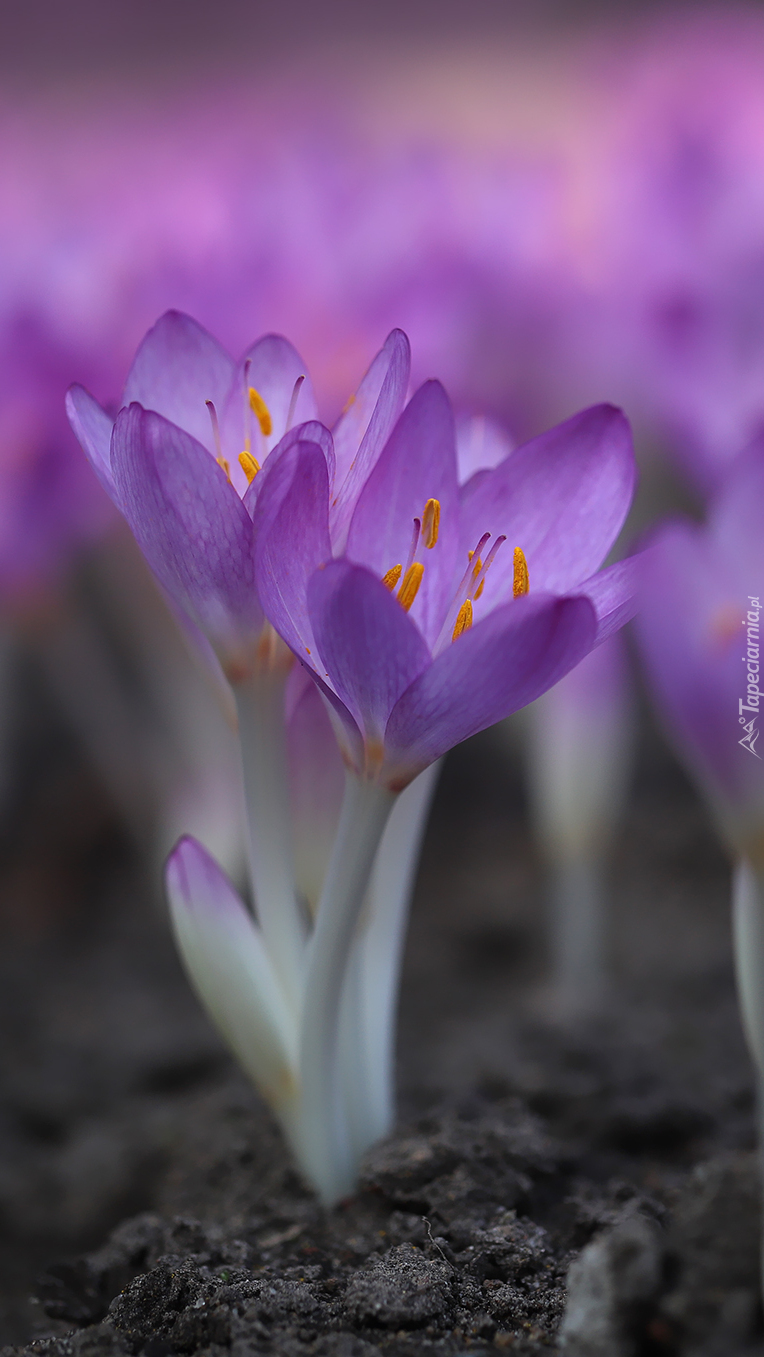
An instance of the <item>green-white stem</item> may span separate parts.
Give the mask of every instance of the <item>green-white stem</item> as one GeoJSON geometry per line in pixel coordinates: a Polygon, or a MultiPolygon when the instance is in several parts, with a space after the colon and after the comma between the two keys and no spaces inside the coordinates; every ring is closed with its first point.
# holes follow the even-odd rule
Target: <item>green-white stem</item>
{"type": "Polygon", "coordinates": [[[250,872],[256,910],[267,949],[293,1011],[299,1012],[305,960],[305,932],[295,891],[284,711],[285,675],[278,669],[259,674],[235,686],[248,821],[250,872]]]}
{"type": "Polygon", "coordinates": [[[349,1130],[353,1152],[358,1158],[377,1140],[389,1132],[394,1120],[394,1082],[395,1020],[400,971],[408,914],[424,831],[440,768],[439,762],[422,773],[399,797],[393,808],[378,851],[350,959],[342,1002],[340,1044],[349,1130]]]}
{"type": "MultiPolygon", "coordinates": [[[[762,1104],[764,1093],[764,867],[755,868],[743,857],[736,866],[733,887],[733,942],[736,977],[743,1026],[756,1074],[758,1127],[760,1160],[764,1155],[764,1108],[762,1104]]],[[[764,1240],[762,1246],[762,1291],[764,1294],[764,1240]]]]}
{"type": "Polygon", "coordinates": [[[319,906],[314,935],[310,944],[303,1005],[300,1056],[302,1142],[299,1148],[300,1157],[326,1203],[334,1202],[353,1189],[357,1161],[350,1141],[338,1066],[339,1022],[340,1003],[354,934],[379,844],[396,795],[383,787],[348,772],[339,824],[319,906]]]}

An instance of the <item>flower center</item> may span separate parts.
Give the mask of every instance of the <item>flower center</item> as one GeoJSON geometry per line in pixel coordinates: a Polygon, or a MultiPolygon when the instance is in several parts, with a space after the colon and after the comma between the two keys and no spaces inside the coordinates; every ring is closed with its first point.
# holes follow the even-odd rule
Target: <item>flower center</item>
{"type": "MultiPolygon", "coordinates": [[[[244,367],[243,393],[244,411],[244,449],[238,456],[238,461],[249,486],[261,468],[261,463],[252,451],[253,435],[264,440],[272,437],[274,425],[271,412],[262,395],[249,383],[251,360],[247,360],[244,367]],[[253,425],[253,415],[257,423],[253,425]]],[[[209,399],[206,403],[210,416],[216,453],[216,461],[231,484],[230,463],[223,453],[219,422],[215,404],[209,399]]],[[[305,380],[304,373],[295,381],[290,400],[283,434],[291,428],[300,391],[305,380]]],[[[269,454],[266,446],[262,451],[262,460],[269,454]]]]}
{"type": "Polygon", "coordinates": [[[405,571],[402,562],[395,565],[384,574],[382,581],[392,593],[403,575],[397,597],[405,611],[409,611],[416,597],[424,574],[425,566],[417,557],[422,548],[429,550],[435,546],[438,540],[440,517],[440,504],[437,499],[431,498],[427,500],[421,519],[414,518],[411,544],[405,571]]]}
{"type": "MultiPolygon", "coordinates": [[[[483,560],[483,555],[492,535],[486,531],[472,550],[468,552],[468,565],[447,612],[444,625],[434,649],[434,655],[441,649],[449,632],[453,641],[472,627],[474,615],[473,601],[479,599],[483,591],[487,574],[506,537],[503,533],[497,537],[483,560]]],[[[438,539],[440,520],[440,502],[431,497],[426,503],[422,516],[414,519],[411,545],[405,569],[402,562],[395,564],[382,576],[382,581],[391,592],[397,591],[397,597],[405,611],[409,611],[417,595],[425,570],[425,564],[418,557],[423,549],[433,549],[438,539]]],[[[513,557],[513,597],[517,598],[529,591],[529,578],[526,558],[521,548],[515,547],[513,557]]]]}

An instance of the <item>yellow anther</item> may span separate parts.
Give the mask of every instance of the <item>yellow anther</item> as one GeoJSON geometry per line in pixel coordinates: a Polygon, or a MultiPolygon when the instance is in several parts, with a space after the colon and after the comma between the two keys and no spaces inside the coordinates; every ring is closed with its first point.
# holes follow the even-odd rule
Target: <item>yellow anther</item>
{"type": "Polygon", "coordinates": [[[342,412],[344,414],[355,404],[356,400],[356,394],[351,394],[344,406],[342,412]]]}
{"type": "Polygon", "coordinates": [[[452,641],[454,641],[461,635],[472,627],[473,623],[473,608],[471,600],[467,599],[461,606],[457,616],[452,635],[452,641]]]}
{"type": "Polygon", "coordinates": [[[521,548],[515,547],[513,555],[513,596],[517,597],[529,593],[529,575],[527,563],[524,553],[521,548]]]}
{"type": "Polygon", "coordinates": [[[268,437],[272,432],[273,426],[271,414],[264,400],[254,387],[249,387],[248,391],[250,408],[257,418],[260,426],[261,431],[264,437],[268,437]]]}
{"type": "Polygon", "coordinates": [[[238,458],[241,467],[244,472],[249,484],[251,484],[260,469],[260,463],[253,457],[249,451],[243,451],[238,458]]]}
{"type": "Polygon", "coordinates": [[[422,519],[422,536],[424,540],[424,544],[427,549],[432,549],[437,542],[438,538],[440,515],[440,502],[434,498],[429,498],[426,503],[422,519]]]}
{"type": "Polygon", "coordinates": [[[485,578],[482,579],[477,587],[474,592],[474,599],[476,600],[480,598],[483,592],[485,584],[485,578]]]}
{"type": "Polygon", "coordinates": [[[397,597],[405,611],[409,611],[414,601],[420,586],[424,571],[424,565],[420,562],[413,562],[406,571],[397,597]]]}
{"type": "Polygon", "coordinates": [[[388,570],[382,578],[382,583],[392,592],[397,585],[402,573],[402,564],[396,564],[388,570]]]}
{"type": "Polygon", "coordinates": [[[215,460],[224,472],[229,483],[231,479],[230,474],[230,466],[228,461],[224,456],[218,456],[215,460]]]}

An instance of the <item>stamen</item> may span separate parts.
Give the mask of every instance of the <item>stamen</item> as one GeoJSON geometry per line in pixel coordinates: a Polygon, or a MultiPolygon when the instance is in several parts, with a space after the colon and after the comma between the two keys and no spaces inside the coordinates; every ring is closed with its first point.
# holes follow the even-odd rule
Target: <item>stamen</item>
{"type": "Polygon", "coordinates": [[[402,564],[396,564],[388,570],[382,578],[382,583],[392,592],[398,583],[402,573],[402,564]]]}
{"type": "Polygon", "coordinates": [[[462,605],[457,616],[452,635],[452,641],[454,641],[467,630],[471,628],[473,624],[473,606],[469,598],[462,605]]]}
{"type": "Polygon", "coordinates": [[[407,560],[406,569],[404,573],[408,572],[414,560],[419,541],[421,530],[421,521],[418,517],[413,519],[413,528],[411,544],[407,560]]]}
{"type": "Polygon", "coordinates": [[[260,464],[251,454],[247,449],[240,454],[238,459],[240,464],[249,484],[251,484],[260,469],[260,464]]]}
{"type": "Polygon", "coordinates": [[[249,404],[252,411],[256,416],[258,420],[261,432],[264,437],[268,437],[272,432],[273,426],[271,414],[264,400],[254,387],[248,387],[249,404]]]}
{"type": "Polygon", "coordinates": [[[217,412],[214,403],[208,399],[205,403],[210,415],[216,451],[216,459],[220,465],[223,458],[222,446],[217,412]]]}
{"type": "Polygon", "coordinates": [[[468,552],[468,565],[454,596],[451,607],[468,587],[471,594],[470,582],[474,583],[477,574],[482,567],[480,553],[490,539],[490,532],[485,532],[474,550],[468,552]],[[473,561],[476,557],[476,563],[473,567],[473,561]]]}
{"type": "Polygon", "coordinates": [[[427,549],[432,549],[438,541],[440,514],[440,505],[437,499],[429,498],[426,503],[422,519],[422,533],[424,540],[424,544],[427,549]]]}
{"type": "Polygon", "coordinates": [[[506,540],[506,535],[503,534],[498,536],[480,569],[474,577],[476,587],[473,588],[472,595],[474,599],[479,598],[483,591],[487,574],[498,551],[506,540]]]}
{"type": "Polygon", "coordinates": [[[299,394],[305,379],[304,374],[297,378],[294,386],[289,405],[285,428],[286,433],[291,427],[299,394]]]}
{"type": "Polygon", "coordinates": [[[529,593],[529,575],[527,563],[524,553],[521,548],[515,547],[513,555],[513,595],[515,598],[523,595],[529,593]]]}
{"type": "Polygon", "coordinates": [[[409,611],[414,601],[420,586],[424,571],[424,565],[420,562],[413,562],[406,570],[398,595],[398,599],[405,611],[409,611]]]}
{"type": "Polygon", "coordinates": [[[223,455],[216,458],[217,463],[225,473],[227,479],[231,484],[230,469],[230,465],[227,459],[223,455]]]}

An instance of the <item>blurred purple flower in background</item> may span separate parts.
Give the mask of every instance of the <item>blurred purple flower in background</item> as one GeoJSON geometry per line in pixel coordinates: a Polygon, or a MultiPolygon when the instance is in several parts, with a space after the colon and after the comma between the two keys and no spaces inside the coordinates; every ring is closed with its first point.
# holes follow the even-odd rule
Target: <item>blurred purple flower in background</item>
{"type": "Polygon", "coordinates": [[[679,522],[662,527],[642,559],[641,607],[636,625],[640,648],[654,696],[668,736],[700,784],[715,813],[721,833],[733,852],[761,862],[764,854],[764,750],[758,747],[759,704],[759,611],[764,585],[764,535],[760,521],[764,504],[764,448],[760,442],[735,462],[712,506],[707,528],[679,522]]]}

